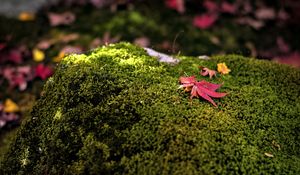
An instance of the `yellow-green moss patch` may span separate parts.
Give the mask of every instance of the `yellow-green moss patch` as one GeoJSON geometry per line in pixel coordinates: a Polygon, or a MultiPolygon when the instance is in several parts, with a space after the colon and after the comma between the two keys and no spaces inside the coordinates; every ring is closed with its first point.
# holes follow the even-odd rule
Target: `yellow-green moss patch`
{"type": "Polygon", "coordinates": [[[218,56],[210,60],[202,60],[192,57],[183,57],[178,65],[173,66],[163,63],[159,63],[155,58],[148,56],[144,50],[127,43],[122,43],[99,48],[84,55],[78,56],[74,55],[66,57],[58,67],[56,73],[45,85],[43,95],[32,110],[31,117],[21,128],[17,136],[0,165],[0,174],[300,174],[300,71],[289,67],[266,61],[261,61],[234,55],[218,56]],[[199,65],[215,69],[218,62],[224,62],[231,70],[230,74],[212,80],[204,79],[217,83],[225,82],[220,91],[230,93],[225,98],[215,100],[220,107],[216,108],[209,103],[201,99],[189,100],[189,95],[178,88],[178,78],[183,75],[196,75],[201,78],[197,73],[199,65]]]}

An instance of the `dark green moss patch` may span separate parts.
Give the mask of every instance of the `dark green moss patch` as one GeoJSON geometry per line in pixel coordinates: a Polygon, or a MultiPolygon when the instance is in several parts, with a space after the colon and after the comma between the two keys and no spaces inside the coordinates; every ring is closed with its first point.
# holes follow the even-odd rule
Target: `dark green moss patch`
{"type": "Polygon", "coordinates": [[[154,58],[147,56],[143,49],[126,43],[122,43],[99,48],[85,55],[70,55],[62,61],[53,77],[48,80],[44,88],[43,95],[34,107],[30,118],[21,128],[15,140],[1,163],[0,174],[300,174],[300,71],[289,67],[266,61],[255,60],[233,55],[215,57],[210,60],[202,60],[191,57],[181,57],[181,62],[175,66],[160,63],[154,58]],[[183,75],[192,75],[197,74],[199,65],[214,68],[218,62],[225,62],[232,71],[230,74],[211,81],[218,83],[225,82],[220,91],[231,93],[224,98],[215,100],[220,107],[216,108],[202,99],[189,100],[189,95],[178,88],[178,78],[183,75]]]}

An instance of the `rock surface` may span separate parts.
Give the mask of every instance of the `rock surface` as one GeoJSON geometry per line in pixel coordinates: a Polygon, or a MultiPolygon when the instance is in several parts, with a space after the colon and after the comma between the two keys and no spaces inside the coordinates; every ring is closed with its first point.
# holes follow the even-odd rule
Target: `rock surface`
{"type": "Polygon", "coordinates": [[[23,124],[10,148],[0,163],[0,174],[300,174],[300,97],[300,71],[292,68],[267,61],[262,61],[234,55],[212,57],[211,59],[205,60],[194,57],[179,57],[180,61],[176,66],[158,62],[157,58],[150,57],[145,50],[127,43],[121,43],[100,48],[85,54],[67,56],[58,67],[54,76],[48,80],[44,88],[43,95],[32,110],[31,117],[23,124]],[[230,93],[225,98],[215,100],[219,107],[217,109],[203,99],[189,99],[189,94],[178,88],[178,78],[187,75],[196,75],[198,79],[203,79],[216,83],[224,83],[220,91],[230,93]],[[215,69],[219,62],[224,63],[231,69],[230,74],[211,79],[199,76],[199,66],[215,69]]]}

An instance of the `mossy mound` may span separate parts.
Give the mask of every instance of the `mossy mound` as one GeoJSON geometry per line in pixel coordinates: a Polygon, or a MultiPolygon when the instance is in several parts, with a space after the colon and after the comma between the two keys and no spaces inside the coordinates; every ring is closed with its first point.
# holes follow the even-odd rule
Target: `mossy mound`
{"type": "Polygon", "coordinates": [[[266,61],[255,60],[233,55],[215,57],[209,60],[202,60],[192,57],[180,57],[181,62],[174,66],[159,62],[154,58],[147,55],[144,49],[125,43],[121,43],[100,48],[84,55],[72,55],[65,58],[58,67],[54,76],[47,81],[42,96],[33,109],[30,119],[24,123],[1,164],[0,174],[300,174],[300,71],[289,67],[266,61]],[[178,88],[178,78],[183,75],[199,74],[198,65],[214,68],[218,62],[225,62],[232,71],[229,75],[209,80],[218,83],[225,82],[220,91],[231,93],[224,98],[215,100],[220,107],[216,108],[209,103],[201,99],[189,100],[189,94],[178,88]]]}

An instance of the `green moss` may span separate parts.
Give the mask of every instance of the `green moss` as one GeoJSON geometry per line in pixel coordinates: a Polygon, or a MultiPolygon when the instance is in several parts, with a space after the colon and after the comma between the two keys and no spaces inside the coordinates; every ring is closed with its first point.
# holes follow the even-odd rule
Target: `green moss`
{"type": "Polygon", "coordinates": [[[0,174],[300,174],[300,122],[299,118],[300,108],[300,71],[292,68],[267,61],[261,61],[234,55],[218,56],[210,60],[202,60],[192,57],[181,57],[181,62],[175,66],[160,63],[154,58],[148,56],[143,49],[126,43],[122,43],[99,48],[84,55],[72,55],[65,58],[59,66],[54,76],[48,80],[45,86],[43,95],[33,109],[30,120],[24,123],[1,164],[0,174]],[[190,75],[197,74],[199,65],[215,69],[218,62],[225,62],[232,70],[230,74],[210,81],[218,83],[225,82],[220,91],[231,93],[224,98],[214,100],[219,104],[218,109],[202,99],[189,100],[189,95],[178,88],[178,78],[183,75],[190,75]],[[265,153],[273,154],[269,158],[265,153]]]}

